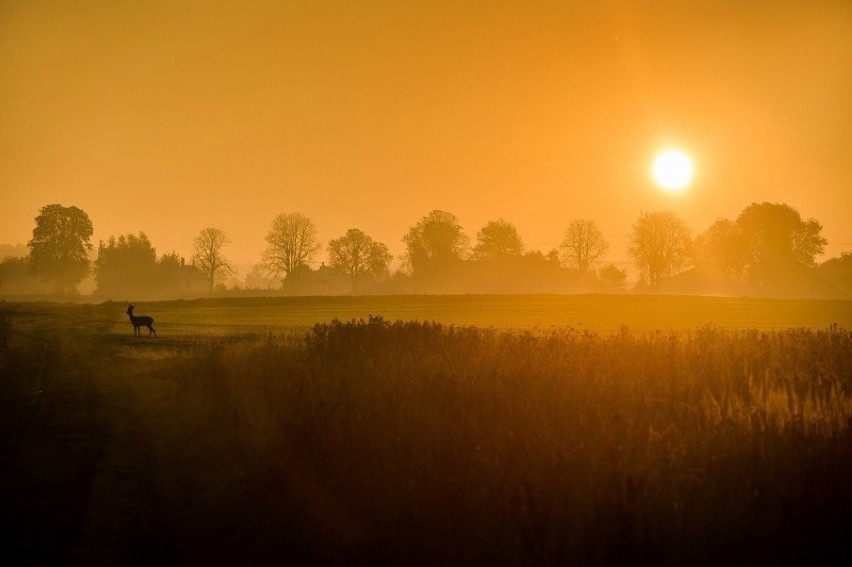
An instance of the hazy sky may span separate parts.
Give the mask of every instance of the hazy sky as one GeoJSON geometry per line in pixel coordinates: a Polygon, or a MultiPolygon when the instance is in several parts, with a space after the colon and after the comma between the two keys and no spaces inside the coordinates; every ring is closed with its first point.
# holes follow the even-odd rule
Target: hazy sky
{"type": "Polygon", "coordinates": [[[116,2],[0,0],[0,243],[27,242],[39,208],[50,203],[80,206],[95,223],[94,243],[111,235],[145,231],[159,252],[190,253],[192,238],[207,225],[224,229],[234,242],[225,252],[238,263],[257,261],[273,216],[298,210],[314,219],[324,243],[357,226],[399,254],[406,229],[433,208],[454,212],[471,237],[489,220],[501,217],[517,225],[529,249],[557,247],[567,223],[576,218],[594,219],[612,243],[611,260],[624,262],[627,234],[641,211],[671,209],[700,232],[718,217],[734,217],[752,201],[785,202],[822,222],[830,256],[852,248],[852,3],[848,1],[517,1],[269,1],[155,0],[116,2]],[[696,180],[686,192],[673,196],[655,187],[648,170],[655,151],[674,144],[695,158],[696,180]]]}

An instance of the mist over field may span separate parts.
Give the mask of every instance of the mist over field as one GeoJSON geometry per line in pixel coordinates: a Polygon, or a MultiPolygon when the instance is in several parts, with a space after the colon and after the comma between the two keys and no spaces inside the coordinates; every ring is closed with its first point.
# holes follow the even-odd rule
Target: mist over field
{"type": "Polygon", "coordinates": [[[606,260],[610,244],[594,221],[580,218],[570,222],[558,247],[546,252],[527,249],[516,226],[502,218],[489,222],[477,232],[475,245],[452,213],[434,209],[410,227],[403,237],[405,252],[395,258],[385,243],[377,241],[358,228],[326,243],[319,242],[314,221],[301,213],[283,213],[274,217],[260,263],[239,269],[227,256],[230,238],[222,229],[207,227],[193,239],[193,254],[188,260],[174,252],[159,255],[145,233],[120,235],[98,243],[96,255],[90,239],[95,226],[83,209],[53,204],[42,207],[26,247],[5,246],[1,253],[27,253],[0,259],[0,296],[12,299],[85,300],[144,300],[214,296],[296,296],[438,294],[535,294],[624,293],[848,299],[852,296],[852,253],[818,261],[827,244],[819,221],[804,218],[788,204],[763,202],[750,204],[734,220],[720,219],[696,236],[680,217],[666,210],[640,214],[629,235],[631,264],[622,268],[606,260]],[[310,267],[319,258],[326,258],[316,269],[310,267]],[[636,279],[628,280],[628,268],[636,279]]]}

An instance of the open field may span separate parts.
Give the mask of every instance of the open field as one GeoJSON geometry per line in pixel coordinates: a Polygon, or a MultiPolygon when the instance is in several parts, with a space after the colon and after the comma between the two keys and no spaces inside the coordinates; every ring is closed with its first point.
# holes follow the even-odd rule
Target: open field
{"type": "MultiPolygon", "coordinates": [[[[738,297],[609,295],[426,295],[277,297],[230,297],[136,303],[136,314],[151,314],[156,320],[155,327],[162,337],[235,333],[304,331],[316,324],[338,319],[344,321],[379,316],[388,320],[433,321],[448,325],[473,326],[507,329],[545,331],[570,327],[602,333],[616,332],[625,326],[634,331],[660,330],[667,331],[684,331],[710,325],[731,329],[748,329],[825,328],[833,324],[852,329],[852,300],[775,299],[738,297]]],[[[84,316],[97,314],[104,323],[112,321],[111,331],[122,335],[130,326],[124,311],[128,303],[118,301],[84,305],[9,301],[6,305],[32,312],[81,309],[84,316]]]]}
{"type": "Polygon", "coordinates": [[[133,338],[123,305],[0,304],[0,558],[6,564],[85,563],[392,562],[408,564],[775,563],[783,561],[820,562],[848,555],[852,493],[852,328],[848,302],[613,296],[438,297],[221,299],[138,304],[138,311],[154,315],[160,339],[133,338]],[[438,320],[458,327],[409,321],[438,320]]]}
{"type": "MultiPolygon", "coordinates": [[[[221,298],[144,303],[137,304],[137,314],[146,313],[155,316],[157,330],[164,336],[206,333],[221,333],[295,329],[307,329],[315,324],[333,320],[367,319],[371,315],[393,320],[435,321],[450,325],[490,327],[504,329],[545,330],[568,327],[606,333],[616,332],[624,325],[633,330],[689,330],[710,324],[732,329],[824,328],[835,324],[852,329],[852,301],[738,298],[683,296],[593,295],[476,295],[434,296],[373,296],[242,298],[221,298]]],[[[119,324],[127,322],[124,312],[126,304],[115,302],[111,309],[119,324]]],[[[106,303],[99,309],[111,310],[106,303]]],[[[121,326],[112,329],[121,333],[121,326]]]]}

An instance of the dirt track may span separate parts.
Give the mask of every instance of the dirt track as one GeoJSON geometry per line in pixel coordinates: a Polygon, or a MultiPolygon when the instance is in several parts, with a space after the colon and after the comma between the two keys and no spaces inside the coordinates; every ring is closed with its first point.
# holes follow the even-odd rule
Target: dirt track
{"type": "Polygon", "coordinates": [[[0,347],[0,521],[0,565],[201,563],[230,564],[246,561],[315,560],[328,554],[319,525],[325,525],[305,509],[304,484],[293,480],[292,470],[257,462],[235,443],[233,416],[197,412],[181,395],[180,385],[169,373],[171,357],[187,345],[171,338],[133,338],[130,326],[117,323],[113,315],[93,311],[86,320],[56,309],[39,312],[13,312],[0,331],[6,341],[0,347]]]}
{"type": "Polygon", "coordinates": [[[133,362],[121,354],[123,338],[105,333],[90,322],[81,324],[41,314],[17,314],[12,317],[12,332],[0,357],[4,378],[2,432],[0,450],[0,542],[4,563],[92,562],[114,564],[155,559],[170,545],[170,527],[163,524],[162,494],[164,481],[163,471],[170,469],[162,464],[165,409],[175,387],[166,381],[137,380],[133,362]]]}

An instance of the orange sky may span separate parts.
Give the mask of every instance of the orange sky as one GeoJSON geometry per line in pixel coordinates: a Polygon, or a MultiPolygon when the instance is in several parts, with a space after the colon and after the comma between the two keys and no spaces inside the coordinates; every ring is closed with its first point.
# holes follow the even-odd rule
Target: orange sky
{"type": "Polygon", "coordinates": [[[424,214],[435,208],[454,212],[471,237],[488,221],[500,217],[517,224],[528,248],[552,249],[572,218],[595,219],[612,245],[609,260],[626,263],[626,234],[641,211],[668,209],[699,231],[719,217],[734,217],[752,201],[785,202],[822,222],[830,256],[852,248],[852,2],[746,1],[539,2],[463,1],[251,1],[153,0],[143,2],[2,0],[0,12],[0,243],[27,242],[39,207],[54,202],[82,207],[95,223],[95,239],[144,230],[160,253],[174,251],[189,256],[192,238],[206,225],[224,229],[234,242],[225,252],[239,264],[258,260],[273,216],[299,210],[314,219],[324,243],[355,226],[401,253],[401,236],[424,214]],[[648,171],[655,150],[677,144],[694,157],[698,176],[685,194],[671,195],[654,187],[648,171]]]}

